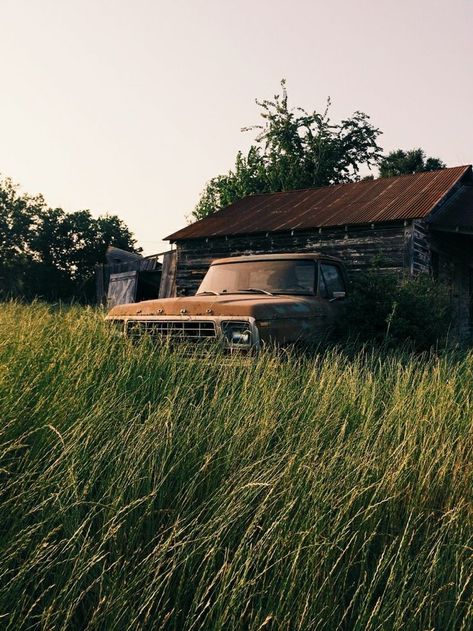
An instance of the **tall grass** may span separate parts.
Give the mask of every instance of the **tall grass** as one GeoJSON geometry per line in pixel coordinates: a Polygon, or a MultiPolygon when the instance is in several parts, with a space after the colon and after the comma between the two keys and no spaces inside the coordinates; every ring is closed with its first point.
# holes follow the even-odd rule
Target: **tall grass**
{"type": "Polygon", "coordinates": [[[217,355],[204,360],[153,348],[148,342],[135,346],[107,332],[99,315],[87,309],[51,310],[44,306],[2,305],[0,321],[0,626],[5,629],[233,629],[468,630],[473,628],[473,549],[472,470],[473,356],[429,358],[364,353],[348,359],[340,350],[310,357],[282,356],[267,351],[252,361],[224,361],[217,355]]]}

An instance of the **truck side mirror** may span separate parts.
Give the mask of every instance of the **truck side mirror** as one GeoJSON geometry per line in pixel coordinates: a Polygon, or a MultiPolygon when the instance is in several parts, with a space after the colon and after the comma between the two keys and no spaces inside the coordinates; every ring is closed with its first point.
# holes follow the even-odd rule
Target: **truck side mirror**
{"type": "Polygon", "coordinates": [[[344,291],[334,291],[330,300],[331,301],[339,300],[340,299],[344,299],[346,296],[346,292],[344,291]]]}

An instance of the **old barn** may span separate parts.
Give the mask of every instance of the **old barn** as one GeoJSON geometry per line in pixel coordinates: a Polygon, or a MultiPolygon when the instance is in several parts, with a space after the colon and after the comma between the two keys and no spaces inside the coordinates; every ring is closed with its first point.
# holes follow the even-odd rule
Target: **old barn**
{"type": "Polygon", "coordinates": [[[451,288],[453,305],[462,330],[469,330],[473,316],[473,176],[471,164],[437,171],[318,188],[249,196],[167,237],[176,247],[176,291],[178,295],[189,295],[195,293],[211,261],[216,258],[258,253],[317,251],[341,258],[351,272],[366,270],[375,264],[383,270],[401,273],[428,273],[447,282],[451,288]]]}

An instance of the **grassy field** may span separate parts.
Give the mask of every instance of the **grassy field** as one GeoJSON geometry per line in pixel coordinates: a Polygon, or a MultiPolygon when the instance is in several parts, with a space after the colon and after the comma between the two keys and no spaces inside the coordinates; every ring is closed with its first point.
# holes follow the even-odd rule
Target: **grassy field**
{"type": "Polygon", "coordinates": [[[108,334],[99,315],[88,309],[51,310],[39,304],[28,306],[2,305],[0,320],[0,625],[2,629],[212,629],[408,630],[435,631],[473,629],[473,464],[472,460],[473,354],[428,359],[370,353],[349,357],[336,350],[313,357],[278,356],[268,351],[252,362],[222,362],[218,356],[203,361],[153,349],[146,342],[136,347],[108,334]]]}

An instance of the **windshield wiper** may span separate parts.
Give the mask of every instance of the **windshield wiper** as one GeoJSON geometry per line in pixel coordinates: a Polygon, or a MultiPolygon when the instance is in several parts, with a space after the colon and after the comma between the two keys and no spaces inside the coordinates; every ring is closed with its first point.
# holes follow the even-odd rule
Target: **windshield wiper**
{"type": "Polygon", "coordinates": [[[260,293],[271,296],[273,295],[272,293],[266,290],[258,288],[249,288],[245,289],[237,290],[240,294],[240,292],[260,293]]]}
{"type": "Polygon", "coordinates": [[[217,295],[221,295],[217,292],[212,290],[208,290],[206,291],[197,293],[196,295],[205,295],[209,294],[219,296],[217,295]]]}

